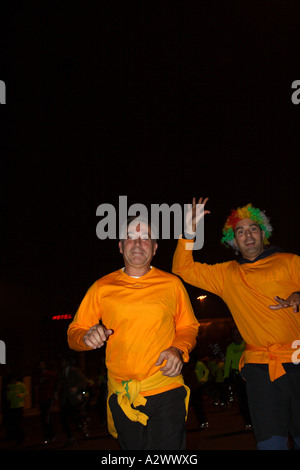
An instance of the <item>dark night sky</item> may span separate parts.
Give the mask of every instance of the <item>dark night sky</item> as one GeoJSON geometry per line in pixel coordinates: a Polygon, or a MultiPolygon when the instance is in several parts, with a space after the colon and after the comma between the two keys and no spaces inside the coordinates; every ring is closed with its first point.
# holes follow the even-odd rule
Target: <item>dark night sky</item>
{"type": "MultiPolygon", "coordinates": [[[[193,197],[208,196],[211,213],[206,220],[204,249],[194,254],[197,259],[212,262],[228,259],[233,255],[220,246],[221,228],[231,208],[251,202],[267,212],[274,225],[273,243],[298,253],[299,214],[299,129],[300,107],[291,102],[291,83],[299,78],[299,2],[259,1],[228,2],[218,1],[152,1],[132,5],[125,2],[29,2],[8,6],[2,44],[2,56],[5,60],[0,78],[7,84],[7,106],[1,107],[2,151],[2,223],[1,246],[2,312],[0,338],[11,344],[12,329],[18,326],[24,347],[48,328],[47,319],[54,314],[74,313],[85,291],[98,278],[122,265],[116,240],[99,241],[96,236],[96,207],[105,202],[118,207],[118,195],[127,195],[129,205],[139,201],[149,207],[152,203],[187,204],[193,197]]],[[[154,265],[170,272],[176,241],[161,241],[154,265]]]]}

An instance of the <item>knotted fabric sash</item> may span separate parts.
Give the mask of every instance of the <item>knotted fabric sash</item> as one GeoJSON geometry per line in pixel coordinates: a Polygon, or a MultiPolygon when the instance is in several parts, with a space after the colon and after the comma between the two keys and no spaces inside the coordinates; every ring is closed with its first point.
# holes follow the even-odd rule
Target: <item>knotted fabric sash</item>
{"type": "Polygon", "coordinates": [[[147,401],[146,397],[142,396],[139,392],[145,392],[169,386],[176,383],[181,385],[186,389],[187,393],[185,400],[186,414],[186,418],[187,420],[188,406],[190,393],[190,389],[185,385],[182,375],[175,377],[164,376],[160,370],[156,374],[141,381],[133,380],[118,382],[108,373],[108,386],[107,409],[108,430],[113,437],[117,438],[117,432],[115,428],[111,411],[109,405],[109,398],[113,393],[117,394],[117,400],[119,405],[128,418],[133,421],[139,422],[145,426],[147,425],[148,416],[144,413],[134,408],[140,405],[145,405],[147,401]]]}
{"type": "Polygon", "coordinates": [[[286,373],[282,363],[292,363],[292,355],[296,351],[292,349],[290,344],[283,345],[279,344],[272,345],[268,347],[260,347],[252,345],[246,344],[245,349],[241,358],[239,366],[240,370],[247,363],[267,363],[269,367],[269,375],[272,382],[286,373]]]}

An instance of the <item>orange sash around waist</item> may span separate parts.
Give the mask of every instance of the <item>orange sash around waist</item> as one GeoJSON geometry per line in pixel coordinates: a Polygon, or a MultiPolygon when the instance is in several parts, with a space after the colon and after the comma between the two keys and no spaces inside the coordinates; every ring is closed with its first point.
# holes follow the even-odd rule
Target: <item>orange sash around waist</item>
{"type": "Polygon", "coordinates": [[[292,356],[295,351],[296,350],[292,349],[290,344],[283,345],[281,344],[275,344],[268,347],[262,347],[246,344],[245,349],[241,358],[239,366],[239,370],[247,363],[251,363],[268,364],[269,368],[269,375],[272,382],[286,373],[283,366],[283,363],[292,363],[292,356]]]}

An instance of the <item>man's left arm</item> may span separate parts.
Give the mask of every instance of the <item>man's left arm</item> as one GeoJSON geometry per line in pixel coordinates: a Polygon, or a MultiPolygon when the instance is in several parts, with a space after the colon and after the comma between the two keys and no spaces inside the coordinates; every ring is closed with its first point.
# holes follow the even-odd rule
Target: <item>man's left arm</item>
{"type": "MultiPolygon", "coordinates": [[[[283,308],[288,308],[292,307],[295,314],[299,311],[300,301],[300,290],[296,290],[289,295],[285,300],[278,296],[273,297],[278,304],[273,305],[269,305],[270,309],[277,310],[283,308]]],[[[294,286],[300,286],[300,258],[298,255],[294,255],[292,259],[290,268],[291,276],[291,280],[294,286]]]]}
{"type": "Polygon", "coordinates": [[[196,345],[196,341],[198,333],[199,324],[194,314],[192,306],[187,292],[180,279],[175,278],[175,282],[177,282],[177,286],[175,290],[176,294],[175,300],[176,304],[174,319],[175,323],[175,336],[171,346],[167,349],[161,352],[155,365],[158,366],[167,361],[161,369],[164,376],[173,377],[180,375],[184,362],[189,362],[189,354],[196,345]]]}
{"type": "Polygon", "coordinates": [[[178,284],[176,299],[176,309],[174,317],[175,323],[175,336],[171,347],[161,352],[161,353],[155,365],[159,366],[166,360],[165,366],[161,368],[163,375],[172,376],[170,377],[178,376],[181,372],[184,362],[188,362],[189,358],[189,354],[195,346],[198,333],[199,324],[195,316],[186,290],[180,280],[177,278],[178,284]]]}
{"type": "Polygon", "coordinates": [[[196,318],[187,292],[181,281],[178,279],[175,320],[175,337],[171,346],[178,348],[182,353],[182,358],[184,362],[189,362],[189,353],[193,350],[196,345],[196,341],[199,327],[199,323],[196,318]]]}

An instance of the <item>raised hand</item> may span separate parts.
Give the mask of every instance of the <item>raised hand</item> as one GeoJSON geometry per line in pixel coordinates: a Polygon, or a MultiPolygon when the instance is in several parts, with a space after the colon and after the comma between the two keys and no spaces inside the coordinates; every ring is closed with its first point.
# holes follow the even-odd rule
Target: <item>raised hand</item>
{"type": "Polygon", "coordinates": [[[205,198],[203,201],[203,197],[199,198],[197,205],[196,203],[196,199],[194,196],[192,203],[192,205],[188,203],[188,210],[186,211],[185,224],[185,233],[188,234],[195,234],[197,225],[201,219],[203,217],[207,214],[211,212],[207,210],[202,211],[200,205],[203,204],[204,208],[209,198],[205,198]]]}

